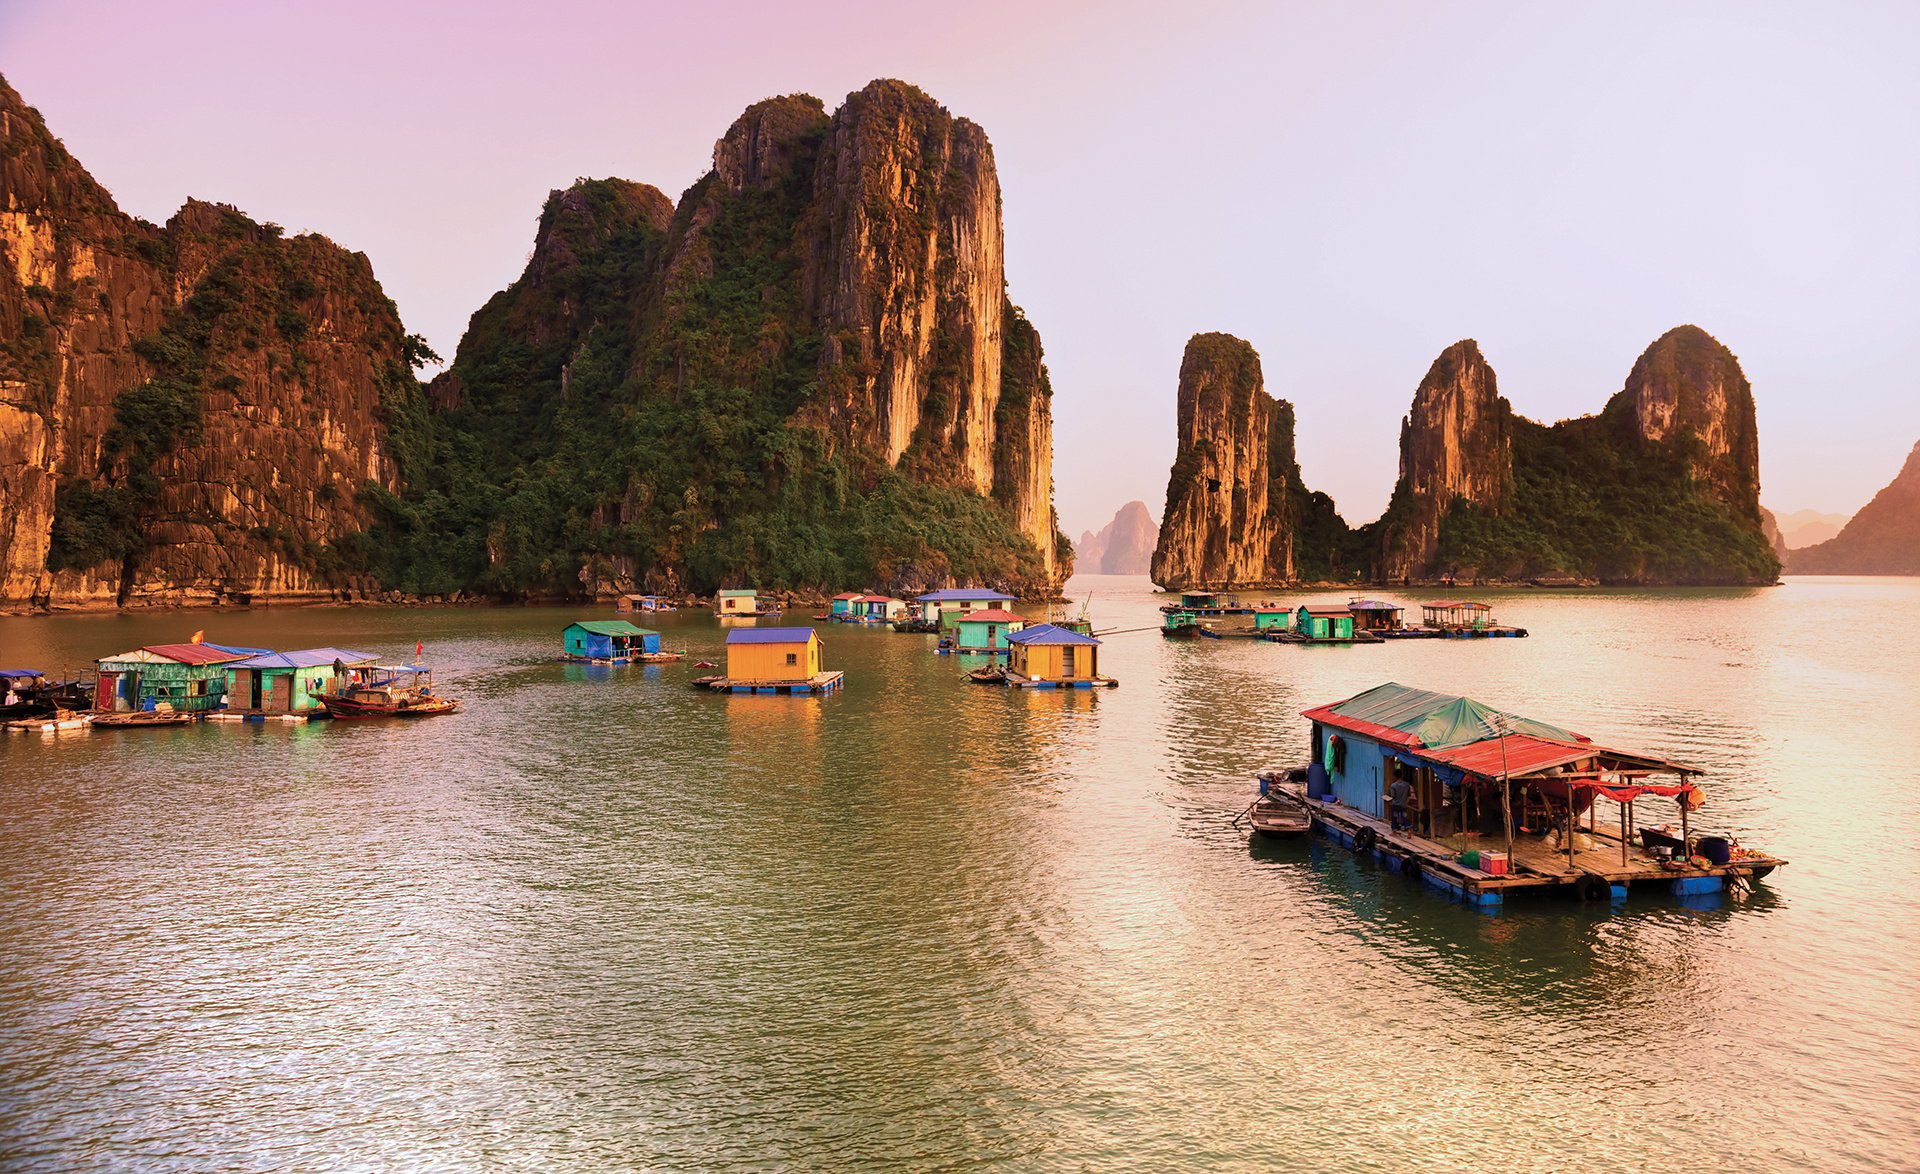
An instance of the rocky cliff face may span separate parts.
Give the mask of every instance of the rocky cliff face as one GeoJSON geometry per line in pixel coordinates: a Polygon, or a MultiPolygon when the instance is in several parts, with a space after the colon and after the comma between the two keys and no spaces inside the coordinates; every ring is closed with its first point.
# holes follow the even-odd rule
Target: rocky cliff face
{"type": "Polygon", "coordinates": [[[1187,345],[1181,366],[1178,396],[1179,442],[1150,573],[1155,583],[1168,590],[1276,585],[1295,578],[1294,547],[1299,477],[1294,451],[1292,407],[1265,392],[1259,356],[1249,344],[1228,334],[1196,334],[1187,345]]]}
{"type": "Polygon", "coordinates": [[[16,92],[0,83],[0,393],[0,606],[324,597],[355,582],[358,536],[369,520],[357,497],[364,484],[390,484],[392,473],[383,445],[382,398],[411,384],[404,331],[365,259],[314,235],[289,240],[227,207],[193,201],[161,228],[127,217],[64,149],[16,92]]]}
{"type": "Polygon", "coordinates": [[[1122,506],[1110,522],[1097,533],[1087,532],[1074,548],[1076,566],[1081,572],[1117,575],[1142,575],[1150,573],[1152,554],[1157,543],[1158,529],[1144,503],[1136,501],[1122,506]]]}
{"type": "Polygon", "coordinates": [[[1794,574],[1920,575],[1920,444],[1916,445],[1896,478],[1848,521],[1839,534],[1825,542],[1791,552],[1787,568],[1794,574]]]}
{"type": "Polygon", "coordinates": [[[737,580],[777,587],[986,578],[1030,592],[1048,592],[1071,566],[1051,503],[1051,389],[1037,332],[1005,297],[997,178],[985,133],[903,82],[878,81],[852,96],[833,115],[804,94],[756,102],[715,145],[713,168],[669,212],[658,193],[616,180],[562,201],[591,206],[567,251],[539,249],[525,276],[476,316],[448,374],[434,385],[435,416],[407,443],[433,492],[400,503],[388,531],[418,536],[453,525],[460,538],[395,564],[436,565],[444,579],[502,591],[606,591],[634,584],[710,587],[737,580]],[[482,517],[460,516],[460,497],[496,501],[482,517]],[[552,291],[563,285],[581,291],[566,310],[552,291]],[[498,460],[472,460],[475,435],[498,460]]]}
{"type": "Polygon", "coordinates": [[[1689,476],[1716,499],[1758,520],[1758,432],[1752,390],[1733,353],[1698,326],[1682,325],[1661,336],[1637,360],[1618,399],[1622,414],[1630,414],[1634,433],[1643,449],[1661,446],[1682,446],[1689,476]]]}
{"type": "Polygon", "coordinates": [[[1780,565],[1758,502],[1758,448],[1753,395],[1736,359],[1724,346],[1694,325],[1670,330],[1646,350],[1600,414],[1545,427],[1515,415],[1496,389],[1494,373],[1472,341],[1456,344],[1441,355],[1421,385],[1402,430],[1400,479],[1387,512],[1364,538],[1375,547],[1373,574],[1383,580],[1438,578],[1525,580],[1545,576],[1574,576],[1621,583],[1771,583],[1780,565]]]}
{"type": "Polygon", "coordinates": [[[1421,382],[1400,433],[1399,480],[1385,520],[1377,574],[1386,579],[1401,578],[1432,563],[1439,546],[1442,519],[1457,500],[1475,504],[1496,515],[1504,509],[1512,487],[1511,407],[1498,393],[1496,376],[1473,340],[1463,340],[1443,350],[1421,382]]]}

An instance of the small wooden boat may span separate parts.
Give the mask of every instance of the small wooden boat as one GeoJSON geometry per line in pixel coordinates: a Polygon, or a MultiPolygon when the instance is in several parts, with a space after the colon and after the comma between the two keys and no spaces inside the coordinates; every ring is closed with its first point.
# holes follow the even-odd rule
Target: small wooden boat
{"type": "Polygon", "coordinates": [[[411,718],[456,713],[461,703],[456,699],[441,697],[433,694],[429,670],[418,666],[374,666],[359,673],[357,679],[338,691],[321,695],[319,699],[330,716],[338,719],[411,718]]]}
{"type": "Polygon", "coordinates": [[[1008,671],[1005,666],[996,665],[969,670],[965,675],[970,682],[975,684],[1004,685],[1008,683],[1008,671]]]}
{"type": "Polygon", "coordinates": [[[1311,817],[1304,808],[1284,800],[1270,797],[1255,804],[1249,813],[1252,828],[1257,833],[1280,839],[1296,838],[1311,830],[1311,817]]]}

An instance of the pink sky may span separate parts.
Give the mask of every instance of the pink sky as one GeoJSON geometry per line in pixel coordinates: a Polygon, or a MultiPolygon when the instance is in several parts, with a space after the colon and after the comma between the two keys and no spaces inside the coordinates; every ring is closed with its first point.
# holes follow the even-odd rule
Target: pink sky
{"type": "Polygon", "coordinates": [[[677,195],[708,167],[712,143],[748,102],[802,90],[834,104],[873,77],[904,77],[987,129],[1004,185],[1009,291],[1041,330],[1056,385],[1056,481],[1063,527],[1076,536],[1136,497],[1159,513],[1173,448],[1176,375],[1184,340],[1198,330],[1232,331],[1261,351],[1271,392],[1296,403],[1303,472],[1356,523],[1375,517],[1392,489],[1399,420],[1432,357],[1459,337],[1477,337],[1517,410],[1543,421],[1599,410],[1643,348],[1670,325],[1698,322],[1738,353],[1759,397],[1764,501],[1778,509],[1854,510],[1893,475],[1920,434],[1920,121],[1920,5],[1402,3],[1289,5],[791,4],[126,4],[9,0],[0,5],[0,69],[128,211],[158,221],[195,195],[365,250],[408,324],[450,357],[468,314],[520,272],[543,197],[579,176],[623,175],[677,195]]]}

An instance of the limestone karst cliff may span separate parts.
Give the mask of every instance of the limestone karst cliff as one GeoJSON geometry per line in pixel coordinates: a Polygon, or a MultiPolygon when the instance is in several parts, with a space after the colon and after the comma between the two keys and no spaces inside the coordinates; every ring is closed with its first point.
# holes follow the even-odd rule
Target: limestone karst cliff
{"type": "Polygon", "coordinates": [[[1423,382],[1403,429],[1401,477],[1387,512],[1370,530],[1374,577],[1389,581],[1441,577],[1507,580],[1568,576],[1637,584],[1773,583],[1780,568],[1759,507],[1757,428],[1752,391],[1733,354],[1699,327],[1689,325],[1670,330],[1647,348],[1600,414],[1543,426],[1515,414],[1496,392],[1493,371],[1471,341],[1449,347],[1423,382]]]}
{"type": "Polygon", "coordinates": [[[1248,343],[1229,335],[1209,332],[1189,339],[1181,364],[1177,407],[1178,445],[1169,478],[1166,505],[1149,574],[1164,589],[1274,585],[1296,580],[1304,563],[1323,573],[1330,554],[1322,540],[1330,523],[1338,522],[1328,500],[1304,490],[1295,456],[1293,407],[1266,393],[1259,357],[1248,343]]]}
{"type": "Polygon", "coordinates": [[[1457,500],[1472,503],[1496,515],[1503,511],[1512,488],[1511,407],[1498,393],[1496,376],[1473,340],[1462,340],[1441,352],[1418,387],[1408,416],[1403,419],[1400,438],[1399,478],[1387,514],[1391,524],[1383,525],[1376,574],[1387,579],[1401,578],[1432,563],[1439,545],[1442,520],[1457,500]]]}
{"type": "Polygon", "coordinates": [[[410,387],[409,343],[366,258],[314,235],[291,238],[228,207],[191,200],[162,228],[125,215],[8,84],[0,78],[0,531],[0,606],[302,598],[330,596],[356,582],[368,514],[359,497],[363,485],[392,483],[381,406],[410,387]]]}
{"type": "Polygon", "coordinates": [[[1741,584],[1774,582],[1780,567],[1758,503],[1758,443],[1752,392],[1732,352],[1697,327],[1682,325],[1653,342],[1599,414],[1544,426],[1513,413],[1477,343],[1466,339],[1443,350],[1422,380],[1400,431],[1400,479],[1381,519],[1349,532],[1323,498],[1300,489],[1289,409],[1259,392],[1258,362],[1249,346],[1223,335],[1201,335],[1189,345],[1180,385],[1180,439],[1153,573],[1162,587],[1254,585],[1328,576],[1390,582],[1440,579],[1510,581],[1569,577],[1627,584],[1741,584]]]}
{"type": "Polygon", "coordinates": [[[1792,551],[1788,557],[1788,571],[1797,574],[1877,575],[1920,575],[1920,444],[1915,445],[1897,476],[1845,524],[1838,535],[1821,543],[1792,551]]]}
{"type": "Polygon", "coordinates": [[[985,133],[908,84],[878,80],[831,113],[804,94],[752,105],[715,145],[713,168],[671,207],[652,189],[618,180],[584,181],[551,197],[528,271],[475,317],[452,362],[397,442],[410,489],[382,504],[390,573],[416,591],[466,585],[505,593],[601,592],[631,585],[708,587],[745,580],[768,587],[984,580],[1037,593],[1051,592],[1071,567],[1070,547],[1056,531],[1051,488],[1051,388],[1037,332],[1005,295],[998,182],[985,133]]]}
{"type": "Polygon", "coordinates": [[[1082,573],[1118,575],[1144,575],[1150,573],[1152,553],[1157,543],[1158,528],[1144,502],[1134,501],[1122,506],[1099,532],[1087,532],[1074,547],[1076,569],[1082,573]]]}

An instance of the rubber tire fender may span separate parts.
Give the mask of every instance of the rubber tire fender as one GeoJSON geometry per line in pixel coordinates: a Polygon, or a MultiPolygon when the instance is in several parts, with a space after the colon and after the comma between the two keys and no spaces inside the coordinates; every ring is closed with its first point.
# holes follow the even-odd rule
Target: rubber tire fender
{"type": "Polygon", "coordinates": [[[1611,882],[1599,874],[1589,873],[1582,876],[1575,884],[1575,893],[1581,901],[1594,902],[1611,901],[1612,892],[1611,882]]]}
{"type": "Polygon", "coordinates": [[[1370,854],[1378,842],[1377,832],[1371,827],[1363,827],[1354,832],[1352,850],[1357,855],[1370,854]]]}

